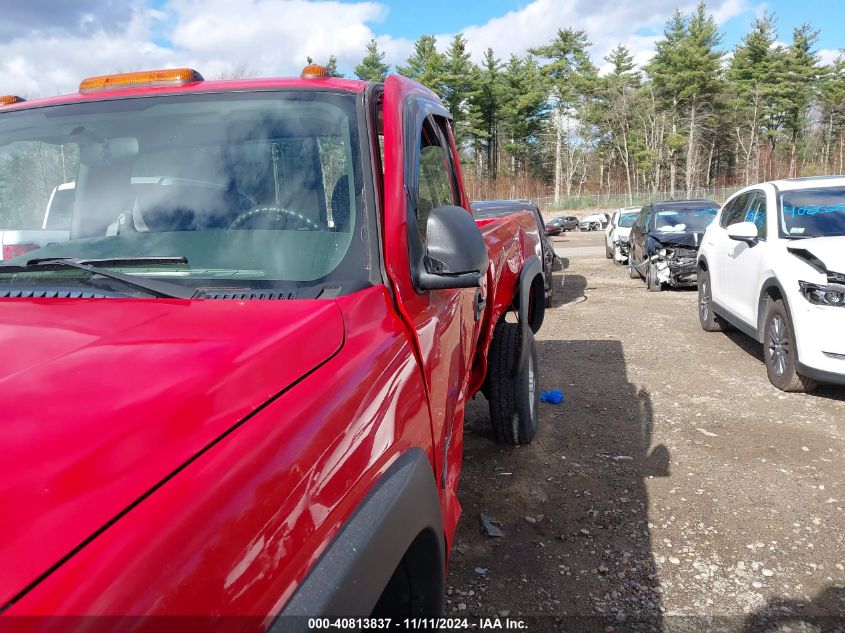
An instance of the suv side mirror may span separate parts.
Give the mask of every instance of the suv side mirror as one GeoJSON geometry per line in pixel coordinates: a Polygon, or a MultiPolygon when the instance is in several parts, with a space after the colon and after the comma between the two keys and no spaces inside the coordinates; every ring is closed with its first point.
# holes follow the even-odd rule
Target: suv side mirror
{"type": "Polygon", "coordinates": [[[752,222],[745,221],[729,225],[727,228],[727,233],[728,237],[734,240],[744,242],[751,246],[755,245],[758,240],[758,230],[757,225],[752,222]]]}
{"type": "Polygon", "coordinates": [[[427,244],[424,260],[425,269],[418,272],[417,286],[424,290],[478,287],[487,270],[488,262],[487,248],[480,231],[471,214],[461,207],[448,205],[432,209],[427,220],[426,240],[427,244]]]}

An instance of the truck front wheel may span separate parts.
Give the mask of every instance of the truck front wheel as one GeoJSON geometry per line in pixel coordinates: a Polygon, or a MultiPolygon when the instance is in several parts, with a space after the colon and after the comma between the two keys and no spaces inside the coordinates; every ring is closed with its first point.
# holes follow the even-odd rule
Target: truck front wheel
{"type": "Polygon", "coordinates": [[[525,343],[529,346],[527,360],[524,367],[519,368],[519,358],[522,335],[522,329],[519,325],[501,320],[496,327],[490,349],[487,392],[492,428],[497,441],[514,445],[530,444],[537,430],[539,409],[539,377],[536,345],[530,329],[526,328],[528,339],[525,343]]]}

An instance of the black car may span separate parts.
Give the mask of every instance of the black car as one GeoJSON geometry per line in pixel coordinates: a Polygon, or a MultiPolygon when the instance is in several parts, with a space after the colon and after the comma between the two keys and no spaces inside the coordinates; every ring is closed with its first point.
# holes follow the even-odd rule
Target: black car
{"type": "Polygon", "coordinates": [[[711,200],[680,200],[649,203],[643,207],[632,227],[629,239],[630,249],[628,261],[630,278],[643,277],[650,291],[659,291],[666,285],[675,287],[695,285],[697,279],[696,256],[705,230],[716,215],[719,205],[711,200]]]}
{"type": "Polygon", "coordinates": [[[559,216],[546,223],[547,227],[554,226],[560,228],[560,231],[566,231],[577,230],[579,225],[579,220],[574,216],[559,216]]]}
{"type": "Polygon", "coordinates": [[[550,307],[553,291],[553,284],[552,271],[559,269],[559,261],[555,253],[554,248],[546,233],[546,227],[539,208],[533,203],[529,201],[509,200],[497,200],[495,201],[477,201],[471,203],[471,208],[476,219],[494,218],[521,211],[529,211],[534,215],[537,222],[542,249],[542,262],[544,278],[545,301],[546,307],[550,307]]]}

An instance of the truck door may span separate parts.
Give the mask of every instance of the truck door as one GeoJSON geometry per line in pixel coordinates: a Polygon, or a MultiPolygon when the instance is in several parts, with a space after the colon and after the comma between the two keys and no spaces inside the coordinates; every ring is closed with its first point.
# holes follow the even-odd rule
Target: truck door
{"type": "Polygon", "coordinates": [[[403,78],[391,75],[385,82],[383,119],[384,123],[384,249],[387,272],[393,285],[398,307],[415,338],[420,363],[428,393],[431,415],[435,467],[439,485],[443,488],[444,522],[457,521],[459,510],[454,494],[460,468],[459,457],[463,439],[463,423],[466,394],[478,327],[475,305],[483,296],[481,289],[446,289],[421,291],[413,285],[414,267],[422,266],[426,240],[426,222],[431,209],[444,205],[454,205],[469,209],[463,192],[446,111],[432,93],[403,78]]]}

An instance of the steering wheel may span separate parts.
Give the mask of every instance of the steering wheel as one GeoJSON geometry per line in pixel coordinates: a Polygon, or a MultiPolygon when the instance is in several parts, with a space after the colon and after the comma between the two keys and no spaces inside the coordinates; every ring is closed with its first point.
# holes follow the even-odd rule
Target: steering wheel
{"type": "Polygon", "coordinates": [[[270,205],[259,205],[241,213],[231,222],[228,228],[229,230],[236,229],[253,219],[265,215],[273,216],[270,218],[275,221],[284,222],[285,226],[291,221],[298,225],[298,228],[304,228],[310,230],[319,230],[319,226],[315,223],[301,214],[295,212],[284,208],[270,205]]]}

